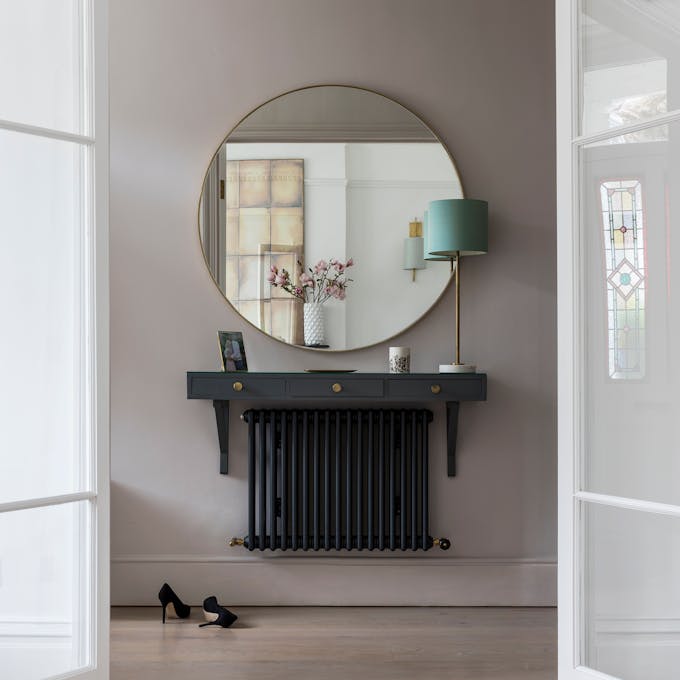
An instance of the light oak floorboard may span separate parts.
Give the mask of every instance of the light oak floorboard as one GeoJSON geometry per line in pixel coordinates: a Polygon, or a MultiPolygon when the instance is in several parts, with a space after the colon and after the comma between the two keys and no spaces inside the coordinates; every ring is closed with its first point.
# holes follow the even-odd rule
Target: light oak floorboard
{"type": "Polygon", "coordinates": [[[556,679],[556,610],[549,608],[425,608],[239,607],[233,609],[240,618],[231,629],[197,628],[202,619],[200,609],[194,607],[189,620],[170,619],[164,627],[160,621],[160,608],[116,607],[112,611],[111,636],[111,680],[186,680],[196,678],[242,680],[298,679],[303,680],[406,680],[474,680],[552,680],[556,679]]]}

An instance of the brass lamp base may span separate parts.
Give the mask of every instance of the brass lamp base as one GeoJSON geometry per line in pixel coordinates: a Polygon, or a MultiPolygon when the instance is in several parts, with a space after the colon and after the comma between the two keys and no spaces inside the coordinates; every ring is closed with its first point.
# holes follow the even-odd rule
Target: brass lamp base
{"type": "Polygon", "coordinates": [[[477,369],[475,364],[465,364],[453,363],[451,364],[439,364],[439,373],[475,373],[477,369]]]}

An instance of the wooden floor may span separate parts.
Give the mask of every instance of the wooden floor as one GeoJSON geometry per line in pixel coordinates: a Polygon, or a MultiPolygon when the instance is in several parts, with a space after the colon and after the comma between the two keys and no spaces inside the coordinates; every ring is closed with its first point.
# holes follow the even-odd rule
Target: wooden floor
{"type": "Polygon", "coordinates": [[[199,629],[197,624],[202,621],[197,610],[188,620],[170,620],[164,627],[160,621],[160,608],[117,608],[112,610],[111,641],[111,680],[194,680],[203,679],[256,680],[283,679],[346,680],[455,679],[552,680],[556,679],[556,610],[540,608],[288,608],[243,607],[233,608],[240,618],[230,630],[213,627],[199,629]]]}

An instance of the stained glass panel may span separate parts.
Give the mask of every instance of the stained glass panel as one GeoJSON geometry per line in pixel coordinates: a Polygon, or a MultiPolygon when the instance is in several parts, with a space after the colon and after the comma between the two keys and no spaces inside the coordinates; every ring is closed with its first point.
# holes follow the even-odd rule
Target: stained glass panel
{"type": "Polygon", "coordinates": [[[608,355],[609,377],[613,379],[641,379],[645,373],[645,302],[646,284],[645,229],[642,202],[642,187],[639,180],[613,180],[600,183],[600,189],[607,288],[608,322],[608,355]]]}

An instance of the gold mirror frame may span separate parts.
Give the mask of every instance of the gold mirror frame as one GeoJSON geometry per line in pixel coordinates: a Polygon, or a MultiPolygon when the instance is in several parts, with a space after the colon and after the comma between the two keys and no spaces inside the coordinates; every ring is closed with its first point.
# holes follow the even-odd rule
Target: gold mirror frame
{"type": "Polygon", "coordinates": [[[443,297],[454,279],[453,271],[441,292],[431,304],[428,309],[410,324],[398,332],[382,340],[369,344],[347,349],[318,348],[292,344],[271,335],[251,322],[236,309],[222,290],[211,269],[203,245],[201,234],[201,203],[207,178],[211,167],[222,147],[239,126],[255,112],[274,101],[290,94],[306,90],[327,87],[339,87],[352,89],[370,93],[382,97],[400,107],[419,120],[439,143],[446,153],[458,178],[461,189],[461,197],[465,197],[464,185],[454,159],[448,147],[429,123],[421,116],[411,109],[395,99],[373,89],[352,85],[332,83],[321,83],[292,89],[270,98],[247,113],[233,126],[218,145],[216,150],[210,159],[202,180],[197,210],[197,229],[198,241],[204,263],[212,281],[221,296],[231,308],[245,323],[268,338],[289,348],[325,353],[344,353],[363,350],[387,343],[398,337],[412,328],[426,317],[443,297]]]}

